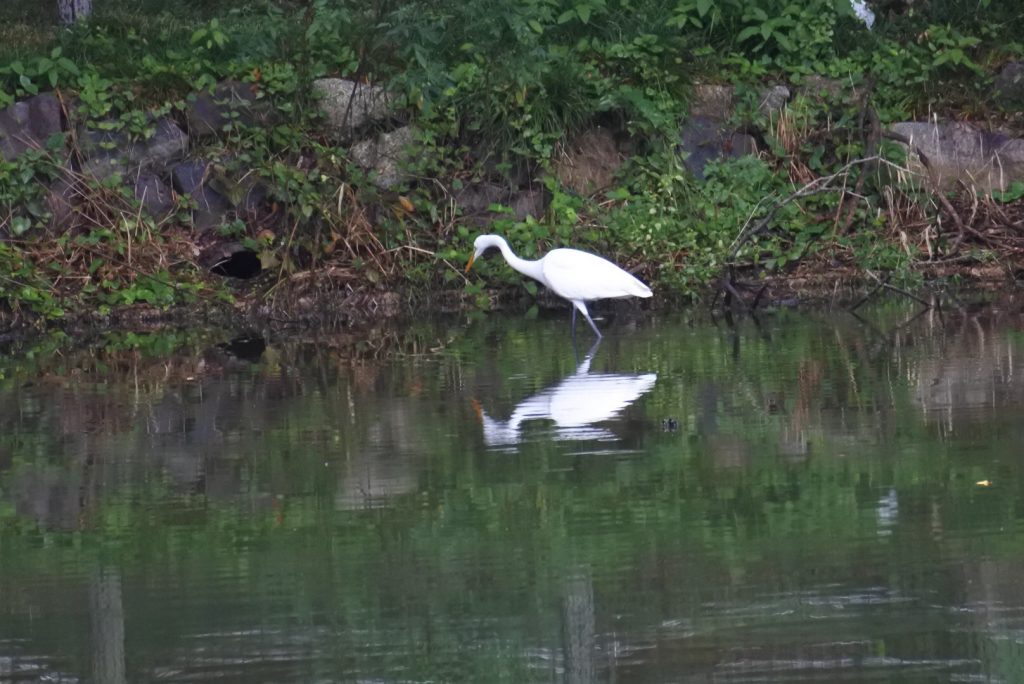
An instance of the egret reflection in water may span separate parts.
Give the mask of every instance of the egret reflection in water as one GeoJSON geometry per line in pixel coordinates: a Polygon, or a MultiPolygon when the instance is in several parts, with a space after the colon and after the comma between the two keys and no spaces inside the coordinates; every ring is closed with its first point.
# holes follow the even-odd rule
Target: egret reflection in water
{"type": "Polygon", "coordinates": [[[507,420],[499,420],[488,415],[478,403],[473,402],[482,425],[485,444],[489,447],[513,446],[522,440],[521,427],[529,421],[541,420],[553,422],[551,438],[557,440],[588,440],[609,441],[618,439],[614,433],[600,424],[615,418],[625,409],[653,388],[657,379],[657,373],[634,374],[622,373],[594,373],[590,371],[591,362],[600,343],[593,346],[574,372],[555,385],[544,389],[520,402],[507,420]]]}

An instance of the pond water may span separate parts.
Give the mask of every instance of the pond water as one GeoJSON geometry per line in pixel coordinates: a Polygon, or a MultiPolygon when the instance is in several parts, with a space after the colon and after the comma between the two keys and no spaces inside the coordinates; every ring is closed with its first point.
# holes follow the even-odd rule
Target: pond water
{"type": "Polygon", "coordinates": [[[121,682],[1023,682],[1024,672],[1024,374],[1019,373],[1024,317],[1007,306],[925,312],[883,302],[858,319],[845,312],[783,312],[735,324],[673,316],[602,321],[607,336],[597,348],[573,350],[566,313],[418,323],[400,331],[374,330],[364,339],[332,333],[227,341],[209,333],[109,334],[82,341],[55,340],[5,356],[0,371],[0,681],[121,682]]]}

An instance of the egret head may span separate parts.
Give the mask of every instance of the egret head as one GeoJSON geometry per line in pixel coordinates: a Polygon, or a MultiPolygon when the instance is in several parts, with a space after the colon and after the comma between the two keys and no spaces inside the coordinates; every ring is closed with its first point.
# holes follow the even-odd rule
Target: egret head
{"type": "Polygon", "coordinates": [[[506,244],[502,237],[495,235],[480,235],[474,241],[474,252],[471,256],[464,270],[468,272],[475,260],[485,253],[489,248],[500,248],[502,244],[506,244]]]}

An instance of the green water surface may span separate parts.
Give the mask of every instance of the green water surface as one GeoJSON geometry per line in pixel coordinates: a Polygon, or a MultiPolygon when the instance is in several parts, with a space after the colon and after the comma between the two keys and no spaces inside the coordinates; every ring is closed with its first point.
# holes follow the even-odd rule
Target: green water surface
{"type": "Polygon", "coordinates": [[[227,346],[234,333],[106,335],[8,351],[0,370],[0,681],[95,682],[1024,682],[1024,373],[1020,372],[1024,319],[1005,307],[923,313],[890,303],[863,313],[785,312],[735,324],[670,315],[601,321],[607,338],[588,355],[589,334],[573,349],[564,312],[538,318],[498,316],[420,324],[363,339],[336,333],[272,335],[227,346]]]}

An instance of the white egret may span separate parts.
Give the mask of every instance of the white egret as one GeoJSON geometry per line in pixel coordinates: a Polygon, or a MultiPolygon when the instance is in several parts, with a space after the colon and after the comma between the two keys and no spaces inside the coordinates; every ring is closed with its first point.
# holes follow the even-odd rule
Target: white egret
{"type": "Polygon", "coordinates": [[[518,257],[511,249],[505,239],[497,235],[480,235],[474,241],[475,250],[465,267],[467,273],[474,261],[491,248],[498,248],[506,261],[513,269],[538,281],[559,296],[569,301],[573,305],[572,330],[575,334],[576,310],[582,313],[598,338],[603,336],[590,316],[585,302],[602,299],[634,296],[644,298],[652,296],[650,288],[632,275],[606,259],[590,253],[570,248],[560,248],[552,250],[540,259],[531,261],[518,257]]]}

